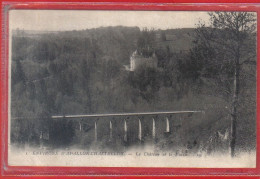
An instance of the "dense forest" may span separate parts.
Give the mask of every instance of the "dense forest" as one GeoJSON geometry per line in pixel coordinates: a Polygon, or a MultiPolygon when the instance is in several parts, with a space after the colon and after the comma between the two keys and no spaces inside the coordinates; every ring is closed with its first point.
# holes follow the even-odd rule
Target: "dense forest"
{"type": "MultiPolygon", "coordinates": [[[[233,75],[234,71],[232,63],[226,59],[230,58],[230,54],[215,46],[204,46],[197,29],[174,29],[164,30],[140,29],[136,27],[103,27],[84,30],[34,34],[24,31],[15,32],[12,38],[11,114],[12,118],[11,125],[12,130],[11,141],[15,144],[22,146],[28,142],[34,145],[39,145],[39,137],[42,131],[50,131],[51,143],[58,147],[76,145],[87,146],[87,139],[74,132],[75,125],[72,121],[52,120],[51,115],[82,114],[105,113],[140,112],[190,110],[202,110],[206,112],[203,117],[197,117],[187,122],[185,130],[181,130],[178,135],[182,140],[172,137],[172,141],[177,141],[178,145],[185,145],[191,142],[202,143],[206,144],[210,137],[218,132],[223,134],[230,129],[230,113],[232,106],[233,75]],[[135,50],[142,51],[147,56],[155,53],[158,59],[158,66],[154,68],[142,67],[132,72],[126,70],[124,65],[129,65],[129,58],[135,50]]],[[[241,151],[255,149],[256,133],[256,111],[256,57],[253,63],[245,63],[240,72],[240,90],[237,125],[237,145],[241,151]]],[[[247,55],[255,56],[256,33],[248,33],[246,41],[247,45],[245,51],[250,51],[247,55]]],[[[227,31],[217,29],[217,33],[225,36],[227,31]]],[[[86,127],[86,132],[93,130],[93,124],[86,127]]],[[[204,26],[204,31],[213,30],[204,26]]],[[[245,54],[242,58],[246,58],[245,54]]]]}

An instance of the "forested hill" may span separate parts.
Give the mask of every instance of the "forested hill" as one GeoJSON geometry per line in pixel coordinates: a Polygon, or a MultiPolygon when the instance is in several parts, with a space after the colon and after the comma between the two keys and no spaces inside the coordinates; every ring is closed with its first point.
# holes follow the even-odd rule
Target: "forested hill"
{"type": "MultiPolygon", "coordinates": [[[[32,108],[39,108],[40,111],[47,109],[48,113],[77,113],[127,111],[132,111],[138,108],[133,104],[127,105],[127,101],[131,103],[136,103],[140,96],[146,101],[156,94],[154,90],[158,91],[158,82],[149,83],[152,81],[147,80],[147,83],[143,87],[140,81],[131,85],[123,65],[128,65],[130,56],[137,48],[137,41],[141,34],[141,30],[137,27],[119,27],[102,27],[94,29],[75,31],[54,32],[34,31],[14,31],[12,39],[12,82],[13,98],[15,102],[16,95],[23,99],[23,90],[30,90],[26,93],[32,97],[24,96],[25,101],[30,100],[42,104],[46,102],[47,108],[34,105],[30,102],[26,103],[32,107],[21,104],[22,107],[13,111],[13,116],[20,116],[37,115],[37,111],[31,114],[27,114],[32,108]],[[122,92],[136,93],[138,94],[127,94],[130,96],[125,102],[125,106],[114,104],[116,108],[120,107],[123,109],[108,109],[113,107],[113,105],[107,104],[105,98],[114,96],[105,93],[115,92],[115,100],[120,98],[112,88],[121,89],[122,92]],[[147,92],[147,87],[152,85],[156,89],[147,92]],[[36,99],[41,96],[47,101],[43,102],[36,99]],[[23,84],[20,89],[21,82],[26,84],[26,88],[23,84]],[[136,92],[130,90],[134,86],[136,92]],[[21,91],[16,93],[16,88],[21,91]],[[101,101],[105,99],[105,104],[101,101]],[[92,108],[96,105],[96,109],[92,108]],[[97,99],[95,95],[99,96],[97,99]],[[28,108],[23,110],[22,108],[28,108]]],[[[159,61],[166,63],[173,61],[168,67],[177,69],[176,64],[172,54],[187,50],[192,44],[193,29],[175,29],[162,31],[158,30],[153,32],[155,37],[153,41],[159,61]]],[[[173,80],[169,75],[164,74],[163,80],[155,76],[156,81],[163,81],[166,85],[171,85],[173,80]]],[[[153,110],[144,105],[144,109],[140,108],[137,110],[153,110]]]]}
{"type": "MultiPolygon", "coordinates": [[[[17,38],[22,37],[27,37],[37,39],[42,39],[44,44],[51,41],[47,39],[54,39],[58,40],[74,38],[75,40],[80,39],[87,39],[93,42],[97,42],[97,44],[104,54],[109,54],[109,58],[115,59],[121,63],[127,64],[129,59],[130,54],[137,48],[136,44],[137,40],[140,35],[141,31],[138,27],[129,27],[118,26],[114,27],[103,27],[91,29],[82,30],[64,31],[31,31],[13,30],[13,36],[17,38]]],[[[190,28],[183,28],[180,29],[155,30],[155,42],[158,49],[162,48],[164,49],[168,47],[174,53],[185,52],[191,48],[194,37],[194,29],[190,28]]]]}
{"type": "Polygon", "coordinates": [[[172,47],[189,47],[186,45],[181,45],[181,41],[191,43],[191,38],[185,30],[182,39],[180,35],[181,30],[176,30],[179,34],[174,35],[175,30],[146,32],[136,27],[103,27],[94,29],[75,31],[58,32],[14,31],[12,39],[12,65],[11,104],[12,108],[11,115],[13,119],[23,117],[23,125],[20,125],[18,120],[12,120],[12,140],[17,141],[24,142],[23,136],[31,135],[31,131],[34,131],[35,136],[39,135],[39,128],[47,128],[43,130],[48,130],[50,122],[45,119],[52,115],[125,112],[157,111],[191,109],[195,106],[186,106],[191,104],[185,98],[182,106],[181,104],[173,102],[188,92],[189,87],[183,87],[184,83],[180,84],[177,80],[178,68],[173,53],[179,53],[178,50],[172,49],[172,47]],[[152,43],[159,59],[165,66],[164,70],[152,69],[142,69],[132,74],[125,70],[124,66],[129,64],[130,55],[138,48],[138,40],[144,36],[143,32],[150,34],[152,38],[152,43]],[[177,42],[179,45],[172,45],[177,42]],[[27,125],[32,127],[27,129],[27,125]]]}
{"type": "MultiPolygon", "coordinates": [[[[49,32],[42,32],[16,31],[12,38],[11,97],[11,115],[14,119],[18,117],[24,118],[23,125],[17,120],[12,120],[12,140],[23,142],[27,140],[21,136],[31,136],[30,130],[34,130],[35,136],[39,136],[39,128],[43,128],[49,124],[46,120],[38,121],[30,119],[36,118],[40,120],[53,115],[128,112],[143,112],[179,110],[207,110],[204,120],[200,118],[190,125],[191,130],[184,130],[183,134],[188,135],[187,140],[194,137],[195,130],[200,132],[203,127],[202,140],[206,141],[213,132],[227,129],[230,123],[229,116],[232,88],[232,64],[227,63],[229,56],[223,52],[219,53],[216,49],[204,49],[199,46],[190,51],[193,46],[195,35],[194,29],[183,29],[159,30],[152,31],[148,30],[141,30],[137,27],[104,27],[79,31],[49,32]],[[133,72],[127,71],[123,65],[129,65],[130,55],[139,47],[145,49],[151,46],[158,57],[158,68],[141,68],[133,72]],[[26,129],[25,125],[31,125],[31,129],[26,129]],[[225,72],[226,69],[230,69],[230,73],[225,72]]],[[[238,109],[241,111],[239,120],[242,125],[238,126],[240,138],[246,139],[250,138],[253,140],[242,140],[240,145],[253,146],[255,137],[255,123],[247,121],[255,121],[255,66],[246,66],[241,69],[241,84],[240,103],[244,104],[238,109]]]]}

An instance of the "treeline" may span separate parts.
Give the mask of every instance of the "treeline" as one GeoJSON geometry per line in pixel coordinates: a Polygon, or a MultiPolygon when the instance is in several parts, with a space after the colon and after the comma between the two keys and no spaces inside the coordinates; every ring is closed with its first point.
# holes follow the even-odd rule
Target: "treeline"
{"type": "MultiPolygon", "coordinates": [[[[11,111],[12,119],[11,126],[12,130],[11,137],[11,142],[23,144],[29,142],[39,146],[39,137],[42,131],[49,131],[52,138],[52,145],[63,146],[69,146],[73,144],[86,145],[86,141],[79,141],[80,136],[74,131],[73,123],[51,120],[50,115],[78,114],[101,113],[128,112],[162,111],[171,110],[203,110],[207,111],[205,118],[189,122],[190,126],[186,131],[182,131],[179,135],[187,136],[177,145],[186,145],[188,141],[198,141],[205,142],[212,133],[226,130],[229,126],[229,112],[231,99],[225,94],[223,89],[230,90],[232,74],[232,64],[224,64],[223,68],[218,60],[223,58],[224,53],[215,53],[214,49],[204,49],[197,41],[194,29],[184,30],[185,35],[194,40],[193,47],[188,51],[181,53],[179,49],[175,51],[173,46],[169,45],[172,41],[167,41],[164,36],[167,31],[151,31],[146,29],[141,32],[139,28],[121,27],[106,27],[81,31],[61,32],[54,34],[43,34],[37,37],[12,37],[12,64],[11,111]],[[129,65],[129,57],[135,50],[144,51],[144,56],[149,56],[154,51],[158,59],[158,68],[149,68],[143,67],[133,72],[126,71],[124,65],[129,65]],[[221,83],[215,83],[218,79],[221,83]],[[208,58],[208,61],[201,61],[208,58]]],[[[241,121],[249,127],[241,130],[242,146],[254,147],[255,126],[248,120],[255,120],[255,67],[246,66],[241,73],[242,82],[241,89],[243,95],[241,99],[241,121]],[[243,139],[249,137],[253,139],[249,141],[243,139]],[[253,101],[245,103],[249,99],[253,101]]],[[[94,126],[90,125],[90,131],[94,126]]]]}

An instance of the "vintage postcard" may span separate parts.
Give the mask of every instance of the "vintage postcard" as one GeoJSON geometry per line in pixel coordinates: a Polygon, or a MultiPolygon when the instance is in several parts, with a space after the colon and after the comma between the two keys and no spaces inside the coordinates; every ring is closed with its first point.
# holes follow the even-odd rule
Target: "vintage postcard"
{"type": "Polygon", "coordinates": [[[156,167],[179,168],[256,168],[256,55],[257,32],[256,26],[257,16],[255,12],[231,11],[186,11],[72,10],[9,10],[9,79],[8,144],[8,166],[59,166],[82,167],[156,167]]]}

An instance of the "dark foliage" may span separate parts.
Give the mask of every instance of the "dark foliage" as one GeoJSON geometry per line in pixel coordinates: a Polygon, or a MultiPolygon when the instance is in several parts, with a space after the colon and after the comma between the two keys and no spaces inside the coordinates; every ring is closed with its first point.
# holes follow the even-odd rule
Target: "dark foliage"
{"type": "MultiPolygon", "coordinates": [[[[197,39],[193,29],[159,30],[155,31],[146,29],[140,32],[139,28],[119,27],[104,27],[100,28],[80,31],[62,32],[51,34],[42,34],[35,36],[14,36],[12,40],[12,87],[11,102],[12,128],[11,141],[22,145],[29,142],[38,145],[41,132],[49,132],[49,146],[56,147],[65,147],[76,145],[88,147],[93,143],[94,121],[86,121],[83,126],[84,134],[78,132],[78,123],[61,119],[56,121],[51,119],[51,115],[100,113],[133,112],[179,110],[203,110],[208,111],[203,118],[195,115],[194,120],[186,120],[180,125],[175,126],[177,132],[171,134],[169,138],[158,143],[160,147],[165,145],[169,147],[191,145],[202,145],[217,131],[229,128],[229,122],[227,118],[230,99],[223,89],[230,92],[230,77],[234,70],[231,62],[226,60],[228,54],[218,52],[213,48],[207,47],[197,39]],[[136,50],[145,57],[149,57],[155,52],[158,58],[158,68],[143,67],[133,72],[126,71],[124,65],[129,65],[129,57],[136,50]]],[[[241,132],[241,146],[255,147],[244,140],[248,137],[254,138],[254,115],[250,114],[251,109],[254,113],[255,103],[240,106],[247,109],[241,112],[241,123],[249,126],[241,132]]],[[[251,73],[242,78],[241,93],[245,96],[240,99],[255,99],[255,91],[249,90],[255,87],[255,68],[245,67],[242,74],[251,73]]],[[[100,133],[98,134],[101,143],[112,146],[119,150],[123,143],[118,141],[113,145],[108,143],[108,120],[99,120],[100,133]]],[[[114,136],[122,141],[123,123],[114,123],[116,130],[114,136]]],[[[151,129],[148,121],[145,130],[149,138],[151,129]]],[[[134,122],[130,124],[133,128],[132,135],[137,127],[134,122]]],[[[176,120],[190,117],[176,116],[176,120]]],[[[163,134],[164,125],[159,128],[163,134]]],[[[222,31],[218,33],[228,33],[222,31]]]]}

